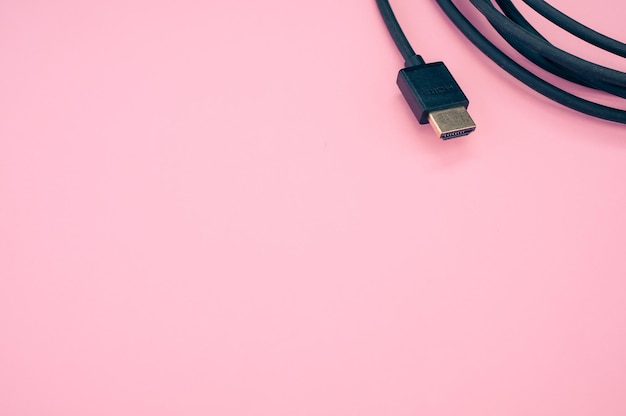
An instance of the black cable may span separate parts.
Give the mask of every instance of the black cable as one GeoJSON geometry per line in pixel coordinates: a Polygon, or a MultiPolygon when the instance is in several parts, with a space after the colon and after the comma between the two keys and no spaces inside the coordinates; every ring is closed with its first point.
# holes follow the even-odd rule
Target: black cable
{"type": "Polygon", "coordinates": [[[560,49],[551,44],[543,38],[529,32],[509,19],[493,6],[490,0],[470,0],[473,5],[483,14],[492,25],[511,45],[520,44],[533,49],[546,58],[554,62],[563,63],[564,67],[569,68],[576,73],[581,73],[599,80],[621,86],[626,86],[626,73],[625,73],[592,63],[560,49]]]}
{"type": "MultiPolygon", "coordinates": [[[[528,59],[543,69],[569,81],[576,83],[580,85],[604,91],[621,97],[626,99],[626,89],[616,87],[597,81],[593,81],[585,77],[581,78],[578,74],[570,72],[568,68],[564,68],[556,63],[545,58],[534,49],[517,44],[510,43],[515,49],[528,59]]],[[[544,40],[546,40],[540,33],[536,31],[511,2],[510,0],[496,0],[496,2],[505,15],[510,19],[531,33],[532,33],[544,40]]]]}
{"type": "MultiPolygon", "coordinates": [[[[626,73],[590,62],[557,48],[548,41],[526,20],[510,0],[495,0],[499,8],[494,5],[491,0],[470,0],[471,4],[483,15],[500,35],[515,49],[538,66],[560,77],[587,87],[606,92],[621,98],[626,98],[626,73]]],[[[626,111],[592,102],[572,94],[540,78],[521,66],[492,43],[471,23],[455,5],[452,0],[435,0],[443,11],[464,35],[486,55],[497,64],[516,78],[539,93],[559,103],[575,110],[595,117],[626,124],[626,111]]],[[[599,33],[575,21],[542,0],[523,0],[528,5],[549,20],[576,36],[592,44],[622,57],[626,56],[626,45],[599,33]]],[[[410,61],[405,54],[414,52],[399,25],[392,11],[388,0],[376,0],[385,22],[396,44],[408,44],[403,53],[405,60],[410,61]]]]}
{"type": "Polygon", "coordinates": [[[405,60],[407,66],[423,64],[425,62],[417,55],[416,55],[410,43],[404,34],[388,1],[377,1],[378,7],[389,32],[399,51],[405,60]],[[417,57],[417,62],[410,62],[416,59],[417,57]]]}
{"type": "Polygon", "coordinates": [[[576,21],[542,0],[524,0],[525,3],[548,20],[574,35],[585,41],[598,47],[622,57],[626,57],[626,44],[613,39],[589,28],[576,21]]]}

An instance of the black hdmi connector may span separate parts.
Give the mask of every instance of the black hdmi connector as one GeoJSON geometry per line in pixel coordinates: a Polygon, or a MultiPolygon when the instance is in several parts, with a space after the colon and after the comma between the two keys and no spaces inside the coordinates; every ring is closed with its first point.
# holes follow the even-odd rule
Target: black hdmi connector
{"type": "MultiPolygon", "coordinates": [[[[526,59],[540,68],[564,80],[617,97],[626,99],[626,72],[589,61],[559,48],[542,35],[523,15],[512,0],[468,0],[464,6],[473,6],[508,44],[526,59]]],[[[426,64],[420,56],[416,54],[396,18],[388,0],[376,0],[381,16],[392,38],[405,61],[405,69],[400,72],[398,83],[402,92],[421,124],[429,122],[441,138],[446,139],[467,135],[477,128],[467,113],[467,100],[442,63],[426,64]]],[[[482,33],[479,26],[474,25],[463,9],[458,8],[453,0],[434,0],[449,19],[472,43],[490,59],[511,75],[537,92],[554,101],[584,114],[606,120],[626,124],[626,109],[604,105],[573,94],[550,80],[542,78],[521,65],[482,33]]],[[[626,43],[607,36],[576,21],[544,0],[522,0],[524,4],[555,25],[583,41],[615,55],[626,58],[626,43]]]]}
{"type": "Polygon", "coordinates": [[[398,73],[397,83],[404,97],[421,125],[430,123],[439,137],[445,140],[468,135],[476,129],[476,125],[467,112],[469,101],[443,62],[426,63],[421,56],[416,54],[404,34],[387,0],[376,0],[384,21],[395,43],[405,60],[405,68],[398,73]]]}
{"type": "Polygon", "coordinates": [[[466,110],[469,105],[469,101],[442,61],[429,64],[419,64],[420,57],[417,65],[411,66],[401,70],[398,75],[397,83],[403,95],[421,125],[429,122],[440,138],[445,140],[468,135],[476,129],[476,125],[466,110]]]}

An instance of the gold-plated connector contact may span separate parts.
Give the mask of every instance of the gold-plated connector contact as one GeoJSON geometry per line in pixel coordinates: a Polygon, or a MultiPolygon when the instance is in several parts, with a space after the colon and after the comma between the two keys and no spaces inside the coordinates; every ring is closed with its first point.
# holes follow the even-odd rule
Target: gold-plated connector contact
{"type": "Polygon", "coordinates": [[[476,129],[476,125],[465,108],[462,106],[443,110],[433,111],[428,114],[428,120],[431,125],[439,137],[445,140],[468,135],[476,129]]]}

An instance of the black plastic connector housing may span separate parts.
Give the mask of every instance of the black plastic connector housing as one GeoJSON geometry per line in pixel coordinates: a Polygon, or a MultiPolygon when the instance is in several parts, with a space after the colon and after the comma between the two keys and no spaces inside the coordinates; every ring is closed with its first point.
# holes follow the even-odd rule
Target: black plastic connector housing
{"type": "Polygon", "coordinates": [[[404,68],[398,73],[397,83],[402,93],[420,124],[429,124],[429,114],[435,111],[445,110],[458,107],[468,108],[469,101],[443,62],[431,63],[404,68]]]}

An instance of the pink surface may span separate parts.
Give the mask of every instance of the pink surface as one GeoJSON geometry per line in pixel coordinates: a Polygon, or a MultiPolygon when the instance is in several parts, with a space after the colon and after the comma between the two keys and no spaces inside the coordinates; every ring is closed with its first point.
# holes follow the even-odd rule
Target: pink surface
{"type": "MultiPolygon", "coordinates": [[[[471,138],[439,142],[428,127],[418,127],[395,87],[395,75],[402,62],[381,23],[373,1],[108,1],[104,2],[3,0],[0,9],[0,416],[260,415],[601,416],[626,415],[626,128],[565,110],[527,90],[482,57],[449,25],[434,3],[400,0],[392,2],[413,41],[427,60],[445,59],[472,100],[471,112],[480,127],[471,138]]],[[[557,0],[552,3],[611,35],[623,35],[624,2],[603,0],[596,7],[557,0]]],[[[596,55],[625,70],[623,62],[596,55]]]]}

